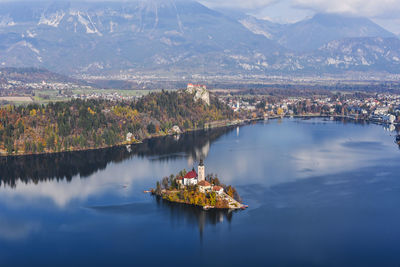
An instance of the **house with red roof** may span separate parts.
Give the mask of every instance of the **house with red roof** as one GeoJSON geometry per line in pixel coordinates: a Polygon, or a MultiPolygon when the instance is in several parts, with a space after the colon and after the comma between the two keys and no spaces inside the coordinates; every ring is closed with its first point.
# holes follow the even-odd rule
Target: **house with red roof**
{"type": "Polygon", "coordinates": [[[221,195],[224,191],[223,187],[219,186],[213,186],[212,190],[216,192],[217,194],[221,195]]]}
{"type": "Polygon", "coordinates": [[[177,178],[177,183],[184,186],[192,186],[197,184],[201,182],[206,182],[206,185],[203,186],[210,186],[209,190],[210,189],[211,191],[211,185],[207,182],[205,180],[205,168],[202,158],[198,166],[198,173],[196,172],[194,168],[183,177],[181,177],[177,178]]]}
{"type": "Polygon", "coordinates": [[[211,185],[208,181],[202,180],[198,182],[199,191],[203,193],[207,193],[205,192],[210,191],[212,186],[211,185]]]}
{"type": "Polygon", "coordinates": [[[176,180],[176,181],[181,187],[183,184],[183,177],[178,177],[176,180]]]}
{"type": "Polygon", "coordinates": [[[183,178],[183,183],[185,186],[196,185],[198,181],[197,178],[198,176],[195,170],[193,168],[192,171],[188,172],[183,178]]]}

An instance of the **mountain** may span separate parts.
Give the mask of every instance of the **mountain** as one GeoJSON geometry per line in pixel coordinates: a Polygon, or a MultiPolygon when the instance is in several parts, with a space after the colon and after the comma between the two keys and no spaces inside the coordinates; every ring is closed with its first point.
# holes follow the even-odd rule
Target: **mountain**
{"type": "Polygon", "coordinates": [[[366,37],[383,37],[381,38],[395,37],[395,35],[384,29],[367,18],[354,17],[332,14],[318,14],[310,19],[299,22],[288,26],[278,37],[278,42],[282,45],[290,49],[297,51],[310,51],[316,49],[325,44],[331,41],[347,38],[366,37]]]}
{"type": "Polygon", "coordinates": [[[40,83],[43,81],[49,82],[68,83],[72,83],[78,85],[88,85],[88,83],[84,81],[76,79],[71,78],[67,76],[52,72],[45,69],[29,68],[14,68],[10,67],[8,68],[0,68],[0,82],[16,81],[22,83],[40,83]]]}
{"type": "Polygon", "coordinates": [[[269,39],[274,40],[275,40],[286,30],[287,26],[282,24],[276,23],[270,22],[272,21],[258,19],[252,16],[240,16],[242,17],[238,17],[238,20],[242,25],[255,34],[262,35],[269,39]]]}
{"type": "Polygon", "coordinates": [[[350,70],[353,71],[368,71],[373,70],[382,72],[399,73],[400,65],[400,39],[393,37],[388,38],[372,37],[366,37],[362,38],[348,38],[332,41],[324,45],[317,50],[303,56],[300,61],[302,66],[306,69],[323,73],[330,73],[350,70]]]}
{"type": "Polygon", "coordinates": [[[250,32],[238,22],[196,2],[165,0],[146,0],[133,2],[81,3],[76,1],[70,2],[46,2],[0,3],[0,64],[4,66],[30,66],[43,67],[63,73],[101,73],[131,69],[172,71],[174,72],[203,69],[209,72],[217,72],[229,64],[229,70],[241,69],[240,65],[234,66],[237,58],[255,58],[261,55],[276,55],[285,50],[274,42],[250,32]]]}
{"type": "Polygon", "coordinates": [[[156,77],[185,77],[192,75],[197,77],[225,75],[229,76],[246,75],[286,75],[308,73],[359,71],[400,73],[400,67],[397,60],[400,49],[396,36],[367,19],[338,15],[318,14],[311,18],[292,24],[282,25],[240,14],[212,10],[197,2],[188,0],[137,0],[126,2],[94,2],[33,0],[21,2],[0,2],[0,67],[28,67],[45,68],[58,73],[83,77],[111,77],[117,80],[146,75],[156,77]]]}
{"type": "Polygon", "coordinates": [[[334,14],[317,14],[311,18],[293,24],[281,25],[265,20],[260,20],[250,17],[246,18],[240,21],[244,26],[254,33],[263,35],[272,40],[276,40],[280,44],[288,49],[299,52],[309,52],[319,48],[331,41],[347,38],[379,37],[386,38],[396,37],[395,35],[368,19],[361,17],[352,17],[344,15],[334,14]]]}
{"type": "MultiPolygon", "coordinates": [[[[310,75],[321,75],[325,73],[336,74],[345,74],[349,72],[383,73],[400,74],[400,39],[393,37],[389,38],[373,37],[365,37],[363,38],[348,38],[332,41],[311,52],[297,53],[287,53],[281,61],[271,66],[266,66],[264,70],[267,73],[272,73],[282,75],[294,74],[301,75],[305,74],[310,75]]],[[[249,70],[256,70],[258,63],[242,61],[241,64],[247,64],[249,70]]]]}

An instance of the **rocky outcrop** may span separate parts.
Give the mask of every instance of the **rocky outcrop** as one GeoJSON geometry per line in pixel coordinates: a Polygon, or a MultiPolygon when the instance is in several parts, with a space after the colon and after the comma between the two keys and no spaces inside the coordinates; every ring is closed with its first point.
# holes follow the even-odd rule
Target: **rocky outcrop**
{"type": "Polygon", "coordinates": [[[186,91],[191,94],[194,94],[194,100],[196,101],[200,99],[201,100],[208,105],[210,105],[210,97],[209,92],[206,87],[205,85],[200,85],[188,84],[187,89],[186,91]]]}

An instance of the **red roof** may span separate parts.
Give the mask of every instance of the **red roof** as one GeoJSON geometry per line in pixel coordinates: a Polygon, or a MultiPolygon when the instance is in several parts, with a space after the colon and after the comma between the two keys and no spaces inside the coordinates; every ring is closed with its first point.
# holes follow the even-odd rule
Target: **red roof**
{"type": "Polygon", "coordinates": [[[189,172],[183,177],[186,179],[192,179],[197,177],[197,175],[196,171],[193,170],[189,172]]]}
{"type": "Polygon", "coordinates": [[[204,85],[198,84],[188,83],[187,86],[190,87],[188,86],[199,87],[207,87],[204,85]]]}
{"type": "Polygon", "coordinates": [[[178,177],[177,180],[183,180],[183,177],[178,177]]]}
{"type": "Polygon", "coordinates": [[[211,184],[207,181],[203,180],[199,182],[198,185],[201,186],[210,186],[211,184]]]}
{"type": "Polygon", "coordinates": [[[220,186],[214,186],[213,189],[215,191],[221,191],[219,190],[224,189],[220,186]]]}

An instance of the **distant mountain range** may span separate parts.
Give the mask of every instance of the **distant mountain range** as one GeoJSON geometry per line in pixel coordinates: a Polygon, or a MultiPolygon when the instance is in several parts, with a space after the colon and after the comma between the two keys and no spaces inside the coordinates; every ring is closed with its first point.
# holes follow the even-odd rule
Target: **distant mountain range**
{"type": "Polygon", "coordinates": [[[61,83],[70,83],[78,85],[89,85],[88,83],[82,80],[74,79],[67,76],[49,71],[45,69],[29,68],[16,68],[11,67],[7,68],[0,68],[0,83],[8,83],[8,81],[17,81],[23,83],[40,83],[44,81],[46,82],[61,83]]]}
{"type": "Polygon", "coordinates": [[[239,20],[243,25],[251,31],[257,34],[262,34],[268,38],[276,41],[281,45],[290,50],[301,52],[309,52],[317,49],[331,41],[349,38],[379,37],[386,38],[390,38],[397,37],[393,34],[366,18],[354,17],[350,17],[333,14],[317,14],[311,18],[292,24],[282,25],[263,20],[258,20],[253,17],[249,17],[239,20]]]}
{"type": "Polygon", "coordinates": [[[88,2],[44,1],[6,2],[0,3],[0,67],[38,67],[70,75],[107,75],[145,73],[181,76],[196,74],[212,75],[269,74],[340,73],[351,71],[400,73],[400,42],[399,38],[368,19],[325,14],[317,14],[312,18],[293,24],[281,25],[247,16],[214,11],[194,1],[154,0],[139,0],[131,2],[88,2]]]}

